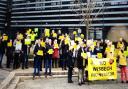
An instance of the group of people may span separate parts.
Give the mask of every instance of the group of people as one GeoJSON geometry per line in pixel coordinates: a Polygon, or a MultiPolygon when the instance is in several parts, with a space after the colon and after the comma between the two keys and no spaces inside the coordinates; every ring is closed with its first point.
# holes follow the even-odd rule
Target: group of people
{"type": "Polygon", "coordinates": [[[101,54],[100,58],[109,58],[116,57],[118,63],[121,70],[121,81],[122,83],[126,81],[128,83],[127,69],[127,63],[126,56],[124,53],[124,51],[128,50],[127,46],[127,42],[122,39],[124,38],[119,38],[121,39],[117,42],[113,42],[108,40],[103,41],[101,40],[86,40],[83,33],[77,33],[77,30],[72,33],[68,34],[67,33],[63,34],[59,29],[58,33],[53,30],[51,32],[50,29],[45,29],[41,36],[38,36],[39,33],[37,29],[35,30],[30,29],[28,30],[27,30],[25,34],[24,34],[17,32],[16,37],[16,39],[10,39],[7,34],[3,34],[0,39],[0,68],[2,68],[2,64],[3,56],[5,53],[7,57],[6,67],[9,68],[11,67],[11,62],[13,65],[13,69],[18,69],[21,65],[22,69],[24,69],[29,67],[28,63],[30,54],[33,56],[34,60],[34,68],[33,79],[34,79],[36,75],[40,76],[40,71],[42,71],[42,67],[45,67],[45,76],[52,76],[52,71],[50,70],[54,67],[55,68],[61,67],[63,71],[68,69],[68,83],[73,83],[72,78],[73,72],[73,68],[76,67],[78,68],[78,84],[81,85],[86,81],[88,81],[88,72],[87,68],[88,64],[88,58],[94,55],[98,58],[97,54],[101,54]]]}

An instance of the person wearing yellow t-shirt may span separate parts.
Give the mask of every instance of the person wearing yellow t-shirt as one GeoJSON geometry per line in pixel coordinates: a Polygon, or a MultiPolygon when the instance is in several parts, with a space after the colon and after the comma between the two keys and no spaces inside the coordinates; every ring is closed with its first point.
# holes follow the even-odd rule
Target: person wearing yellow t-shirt
{"type": "Polygon", "coordinates": [[[123,40],[123,38],[120,38],[117,44],[117,48],[120,49],[120,47],[123,51],[125,47],[123,40]]]}
{"type": "Polygon", "coordinates": [[[26,68],[27,70],[28,66],[28,57],[30,50],[31,40],[29,36],[28,36],[24,39],[23,46],[23,56],[24,56],[22,60],[22,69],[26,68]]]}
{"type": "Polygon", "coordinates": [[[40,71],[42,68],[41,64],[42,62],[42,58],[44,55],[44,49],[41,45],[41,40],[39,39],[38,38],[37,43],[35,46],[34,51],[34,67],[33,80],[37,74],[40,78],[40,71]]]}
{"type": "Polygon", "coordinates": [[[126,80],[126,83],[128,83],[128,79],[127,70],[127,62],[126,57],[123,52],[123,50],[120,50],[119,55],[119,63],[121,71],[121,81],[123,84],[126,80]]]}

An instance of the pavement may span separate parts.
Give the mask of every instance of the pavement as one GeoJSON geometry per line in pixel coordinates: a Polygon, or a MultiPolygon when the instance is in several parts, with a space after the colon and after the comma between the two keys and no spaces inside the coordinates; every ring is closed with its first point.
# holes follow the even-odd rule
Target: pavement
{"type": "MultiPolygon", "coordinates": [[[[78,81],[77,77],[73,77],[73,79],[74,83],[71,84],[67,83],[67,77],[59,78],[49,77],[51,78],[44,78],[32,80],[32,78],[19,82],[16,88],[17,89],[128,89],[128,84],[124,83],[125,84],[120,83],[120,77],[118,77],[118,84],[117,81],[95,81],[91,82],[88,86],[88,83],[85,84],[81,86],[78,85],[78,81]]],[[[15,72],[20,76],[31,76],[33,72],[33,68],[32,67],[28,69],[23,70],[20,68],[16,70],[8,69],[5,68],[5,63],[6,60],[3,61],[3,66],[4,68],[2,69],[0,69],[0,83],[8,76],[11,71],[15,72]]],[[[67,69],[66,71],[62,71],[62,69],[60,68],[54,68],[56,69],[52,69],[52,72],[56,74],[67,74],[67,69]]],[[[74,70],[76,72],[78,71],[76,67],[74,70]]],[[[44,72],[44,67],[43,70],[41,73],[43,74],[44,72]]]]}
{"type": "Polygon", "coordinates": [[[0,83],[8,76],[10,72],[9,71],[0,69],[0,83]]]}
{"type": "Polygon", "coordinates": [[[18,84],[16,89],[128,89],[128,84],[124,83],[125,84],[119,83],[118,83],[115,81],[95,81],[91,83],[88,85],[88,83],[83,84],[85,85],[79,86],[77,80],[77,79],[75,76],[73,79],[74,83],[71,84],[67,83],[67,78],[53,78],[45,79],[47,78],[32,80],[33,79],[27,80],[23,80],[25,81],[21,82],[18,84]]]}

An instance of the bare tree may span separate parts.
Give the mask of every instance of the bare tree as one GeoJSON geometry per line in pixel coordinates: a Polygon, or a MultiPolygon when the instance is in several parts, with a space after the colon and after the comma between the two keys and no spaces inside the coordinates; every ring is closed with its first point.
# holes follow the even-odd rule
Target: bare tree
{"type": "Polygon", "coordinates": [[[80,22],[83,23],[84,23],[86,28],[86,38],[88,41],[89,35],[89,29],[91,29],[92,25],[92,21],[93,23],[94,19],[96,19],[100,12],[101,13],[102,12],[104,8],[103,8],[105,4],[104,1],[100,0],[75,0],[75,3],[79,4],[77,6],[77,7],[79,10],[79,14],[83,15],[82,16],[82,19],[84,19],[80,22]],[[101,7],[96,10],[96,7],[99,5],[101,7]],[[92,13],[96,12],[95,13],[95,14],[92,13]]]}

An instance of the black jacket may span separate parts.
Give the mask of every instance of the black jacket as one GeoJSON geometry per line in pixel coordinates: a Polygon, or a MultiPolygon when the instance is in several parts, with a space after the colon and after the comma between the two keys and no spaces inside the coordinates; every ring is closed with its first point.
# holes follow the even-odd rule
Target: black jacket
{"type": "Polygon", "coordinates": [[[67,65],[69,67],[74,67],[74,60],[72,56],[73,56],[73,52],[71,50],[68,52],[68,56],[67,65]]]}
{"type": "Polygon", "coordinates": [[[40,47],[37,43],[34,49],[34,54],[37,55],[38,50],[42,50],[43,52],[44,54],[45,52],[44,46],[43,48],[40,44],[40,47]]]}
{"type": "MultiPolygon", "coordinates": [[[[87,65],[87,60],[86,59],[83,59],[83,57],[81,56],[81,53],[82,53],[82,48],[80,47],[78,51],[78,54],[77,54],[77,67],[78,67],[78,69],[82,69],[85,68],[85,66],[87,65]],[[85,64],[84,66],[83,64],[85,64]],[[82,62],[85,62],[85,63],[82,62]],[[85,60],[85,61],[84,61],[85,60]]],[[[84,50],[85,53],[85,50],[84,50]]]]}

